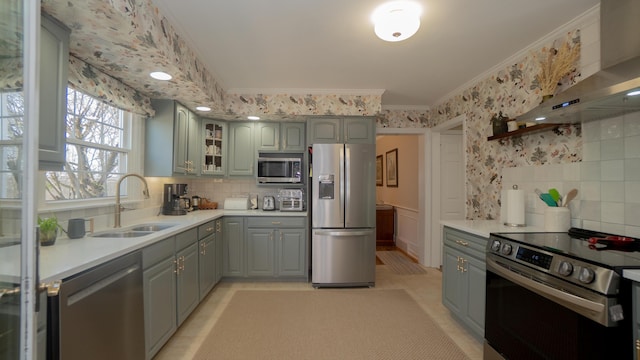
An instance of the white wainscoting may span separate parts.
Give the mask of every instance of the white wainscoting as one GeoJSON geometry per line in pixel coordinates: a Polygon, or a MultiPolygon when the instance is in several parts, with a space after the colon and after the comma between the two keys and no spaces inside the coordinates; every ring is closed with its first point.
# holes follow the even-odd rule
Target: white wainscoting
{"type": "Polygon", "coordinates": [[[418,242],[418,226],[419,212],[418,210],[401,207],[394,205],[396,211],[395,226],[395,240],[396,246],[415,258],[419,258],[420,251],[420,246],[418,242]]]}

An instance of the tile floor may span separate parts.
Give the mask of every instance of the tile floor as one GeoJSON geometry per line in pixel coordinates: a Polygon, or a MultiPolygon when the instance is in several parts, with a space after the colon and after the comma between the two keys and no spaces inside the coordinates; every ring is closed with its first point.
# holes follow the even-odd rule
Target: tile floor
{"type": "MultiPolygon", "coordinates": [[[[271,289],[294,290],[314,290],[310,283],[290,282],[220,282],[178,330],[172,338],[156,356],[155,360],[191,359],[237,289],[271,289]]],[[[426,275],[399,275],[394,273],[384,265],[376,265],[376,289],[405,289],[416,301],[460,347],[472,360],[482,360],[482,343],[468,332],[457,322],[452,318],[448,310],[441,303],[441,291],[442,273],[436,269],[429,268],[426,275]]]]}

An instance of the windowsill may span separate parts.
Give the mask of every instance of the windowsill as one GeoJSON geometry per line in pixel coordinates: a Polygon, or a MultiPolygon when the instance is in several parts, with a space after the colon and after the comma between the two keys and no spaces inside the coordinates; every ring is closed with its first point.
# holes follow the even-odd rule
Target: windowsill
{"type": "MultiPolygon", "coordinates": [[[[56,211],[77,210],[97,208],[115,207],[115,198],[110,198],[112,199],[102,201],[88,200],[78,200],[62,201],[59,203],[47,203],[39,207],[38,210],[39,212],[46,211],[56,211]]],[[[123,198],[121,200],[121,205],[134,204],[142,203],[144,200],[129,199],[123,198]]]]}

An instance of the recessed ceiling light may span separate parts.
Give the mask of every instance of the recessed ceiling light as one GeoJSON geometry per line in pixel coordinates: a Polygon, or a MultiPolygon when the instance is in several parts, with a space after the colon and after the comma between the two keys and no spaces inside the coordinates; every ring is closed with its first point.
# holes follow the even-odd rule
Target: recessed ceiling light
{"type": "Polygon", "coordinates": [[[376,8],[371,17],[375,26],[374,29],[375,33],[380,39],[391,42],[396,42],[404,40],[414,35],[420,27],[420,17],[422,10],[420,5],[411,1],[392,1],[381,5],[376,8]]]}
{"type": "Polygon", "coordinates": [[[260,117],[256,116],[247,116],[247,119],[252,120],[260,120],[260,117]]]}
{"type": "Polygon", "coordinates": [[[637,90],[627,93],[627,96],[635,96],[640,95],[640,90],[637,90]]]}
{"type": "Polygon", "coordinates": [[[206,112],[211,111],[211,108],[206,106],[198,106],[197,105],[196,110],[206,112]]]}
{"type": "Polygon", "coordinates": [[[535,120],[537,121],[541,121],[546,119],[546,117],[536,117],[535,120]]]}
{"type": "Polygon", "coordinates": [[[167,81],[172,79],[172,76],[169,74],[164,72],[158,71],[154,72],[151,72],[149,75],[153,78],[159,80],[167,81]]]}

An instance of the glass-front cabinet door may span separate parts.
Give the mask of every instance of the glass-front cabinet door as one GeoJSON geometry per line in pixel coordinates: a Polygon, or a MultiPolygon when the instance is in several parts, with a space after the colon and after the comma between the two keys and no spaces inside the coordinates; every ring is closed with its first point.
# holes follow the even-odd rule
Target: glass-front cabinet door
{"type": "Polygon", "coordinates": [[[39,282],[37,271],[36,213],[35,186],[38,158],[38,111],[36,81],[38,62],[37,40],[39,35],[40,1],[30,0],[3,0],[0,9],[0,238],[0,359],[37,359],[44,354],[44,342],[39,350],[35,342],[38,310],[47,306],[36,300],[37,295],[36,286],[39,282]]]}
{"type": "Polygon", "coordinates": [[[204,148],[202,152],[203,156],[201,174],[204,175],[224,175],[226,170],[226,138],[227,136],[226,123],[207,119],[202,119],[202,126],[203,129],[202,134],[204,148]]]}

